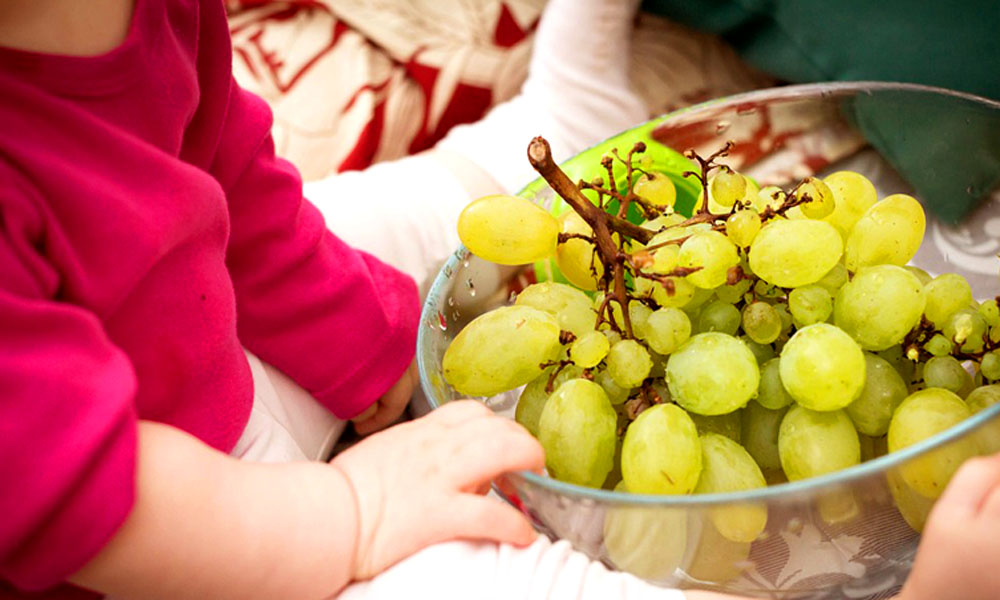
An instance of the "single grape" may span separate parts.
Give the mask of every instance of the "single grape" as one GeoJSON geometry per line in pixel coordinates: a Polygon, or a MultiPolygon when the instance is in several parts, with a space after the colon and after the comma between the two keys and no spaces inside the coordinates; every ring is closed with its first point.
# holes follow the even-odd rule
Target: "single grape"
{"type": "Polygon", "coordinates": [[[569,285],[549,281],[532,284],[528,286],[517,295],[515,305],[532,307],[546,312],[556,317],[561,329],[572,332],[577,337],[582,336],[589,331],[593,331],[597,315],[593,308],[591,299],[581,291],[569,285]]]}
{"type": "Polygon", "coordinates": [[[823,219],[835,226],[845,240],[857,221],[877,200],[876,190],[874,186],[867,178],[860,174],[852,171],[838,171],[822,179],[835,197],[835,207],[832,213],[823,219]]]}
{"type": "Polygon", "coordinates": [[[922,285],[926,286],[932,279],[929,273],[923,269],[912,265],[905,265],[904,268],[914,274],[920,281],[922,285]]]}
{"type": "Polygon", "coordinates": [[[749,257],[750,268],[759,277],[770,284],[782,287],[797,287],[816,282],[829,272],[839,260],[843,249],[842,239],[833,226],[823,221],[809,220],[772,220],[767,223],[756,236],[750,248],[749,257]]]}
{"type": "Polygon", "coordinates": [[[630,393],[630,388],[624,388],[618,385],[609,374],[606,369],[599,369],[594,376],[594,381],[600,385],[605,391],[611,403],[616,406],[622,404],[627,400],[630,393]]]}
{"type": "Polygon", "coordinates": [[[679,277],[668,277],[670,291],[664,284],[644,278],[638,278],[635,282],[637,296],[643,298],[651,298],[662,307],[682,307],[686,305],[694,298],[697,288],[685,278],[679,277]]]}
{"type": "Polygon", "coordinates": [[[650,270],[654,273],[664,275],[671,273],[676,269],[679,263],[679,256],[680,248],[676,243],[654,250],[653,257],[653,263],[650,270]]]}
{"type": "Polygon", "coordinates": [[[747,336],[743,335],[739,339],[744,342],[754,355],[757,361],[758,365],[762,365],[776,356],[774,347],[770,344],[760,344],[754,341],[747,336]]]}
{"type": "Polygon", "coordinates": [[[836,201],[833,193],[823,180],[815,177],[807,177],[795,191],[796,200],[804,201],[800,206],[802,212],[808,219],[823,219],[829,216],[834,212],[836,201]]]}
{"type": "Polygon", "coordinates": [[[750,246],[753,240],[759,232],[761,228],[761,219],[758,212],[752,208],[746,208],[735,212],[726,219],[726,234],[733,243],[737,246],[743,248],[750,246]]]}
{"type": "Polygon", "coordinates": [[[542,373],[540,364],[557,359],[561,350],[559,324],[552,315],[529,306],[505,306],[483,314],[475,319],[460,331],[445,351],[442,361],[443,377],[459,393],[472,396],[492,396],[527,383],[542,373]]]}
{"type": "Polygon", "coordinates": [[[527,429],[536,439],[538,435],[538,422],[545,404],[550,394],[545,390],[549,380],[549,372],[545,371],[526,385],[521,391],[515,411],[515,420],[527,429]]]}
{"type": "Polygon", "coordinates": [[[702,469],[702,454],[700,442],[695,424],[684,410],[673,404],[658,404],[640,413],[627,429],[622,449],[622,467],[623,481],[630,492],[644,494],[687,494],[695,488],[702,469]]]}
{"type": "Polygon", "coordinates": [[[908,485],[900,474],[898,469],[893,469],[886,474],[890,492],[901,515],[909,526],[918,533],[922,532],[928,516],[934,504],[934,500],[918,494],[912,487],[908,485]]]}
{"type": "Polygon", "coordinates": [[[818,323],[798,330],[785,345],[780,356],[780,376],[786,390],[801,406],[818,411],[832,411],[845,407],[859,396],[864,385],[866,364],[862,350],[853,339],[840,329],[827,323],[818,323]]]}
{"type": "Polygon", "coordinates": [[[742,326],[744,331],[750,339],[759,344],[769,344],[775,341],[784,329],[781,316],[773,306],[765,302],[759,301],[746,305],[742,312],[742,326]]]}
{"type": "Polygon", "coordinates": [[[752,284],[751,279],[741,279],[732,285],[727,284],[717,287],[714,291],[716,298],[721,301],[731,304],[737,304],[749,290],[752,284]]]}
{"type": "Polygon", "coordinates": [[[905,269],[892,265],[878,265],[861,269],[849,283],[845,284],[837,294],[834,306],[834,323],[853,337],[866,350],[883,350],[900,342],[919,323],[924,310],[926,300],[924,290],[916,276],[905,269]]]}
{"type": "Polygon", "coordinates": [[[752,544],[747,542],[735,542],[724,537],[715,526],[711,518],[707,516],[698,529],[700,534],[697,538],[697,543],[684,570],[685,575],[696,581],[705,581],[724,583],[740,576],[753,564],[749,559],[752,544]]]}
{"type": "Polygon", "coordinates": [[[741,442],[742,410],[738,410],[720,415],[700,415],[696,413],[688,413],[697,428],[699,435],[710,433],[718,434],[726,437],[737,443],[741,442]]]}
{"type": "Polygon", "coordinates": [[[646,341],[652,350],[662,355],[667,355],[673,352],[691,336],[691,324],[687,315],[680,309],[669,307],[656,310],[650,315],[646,323],[646,341]]]}
{"type": "Polygon", "coordinates": [[[645,339],[646,335],[645,333],[648,318],[652,314],[653,309],[641,302],[637,301],[631,301],[628,305],[631,325],[633,332],[638,339],[645,339]]]}
{"type": "Polygon", "coordinates": [[[981,386],[976,388],[966,397],[965,401],[972,413],[976,413],[997,403],[1000,402],[1000,384],[993,384],[981,386]]]}
{"type": "Polygon", "coordinates": [[[741,442],[763,471],[768,472],[780,471],[781,466],[778,448],[778,440],[780,424],[789,407],[773,410],[765,408],[755,400],[751,400],[742,411],[741,436],[741,442]]]}
{"type": "Polygon", "coordinates": [[[678,258],[680,267],[696,267],[700,269],[687,276],[688,280],[697,287],[707,289],[715,288],[726,283],[728,270],[739,263],[739,256],[735,245],[724,235],[715,231],[699,231],[682,243],[678,258]]]}
{"type": "Polygon", "coordinates": [[[779,454],[783,470],[790,481],[805,479],[844,469],[860,463],[860,448],[858,435],[850,419],[844,411],[814,411],[801,406],[794,406],[785,414],[780,427],[778,441],[779,454]]]}
{"type": "Polygon", "coordinates": [[[994,350],[984,354],[980,363],[980,372],[984,378],[990,381],[995,381],[1000,380],[1000,351],[994,350]]]}
{"type": "Polygon", "coordinates": [[[539,420],[538,439],[545,451],[546,467],[552,476],[566,482],[589,487],[600,487],[612,467],[616,437],[617,415],[601,386],[585,379],[571,379],[556,389],[545,404],[539,420]]]}
{"type": "Polygon", "coordinates": [[[634,339],[624,339],[612,345],[606,358],[607,371],[617,385],[623,388],[631,388],[638,387],[648,375],[652,366],[652,362],[648,350],[634,339]]]}
{"type": "Polygon", "coordinates": [[[944,327],[950,316],[959,310],[968,307],[973,299],[971,289],[965,278],[955,273],[945,273],[934,278],[925,286],[926,300],[925,315],[929,321],[938,328],[944,327]]]}
{"type": "Polygon", "coordinates": [[[572,342],[569,348],[570,359],[578,366],[582,368],[591,368],[599,364],[608,354],[610,347],[610,343],[607,337],[600,332],[592,330],[585,333],[572,342]]]}
{"type": "Polygon", "coordinates": [[[551,256],[555,251],[560,224],[552,215],[531,201],[516,196],[502,195],[490,195],[475,200],[466,206],[459,215],[457,227],[461,242],[474,254],[495,263],[509,265],[527,264],[551,256]]]}
{"type": "MultiPolygon", "coordinates": [[[[694,494],[704,494],[736,492],[766,487],[766,482],[759,467],[747,451],[736,442],[727,437],[713,433],[701,434],[702,462],[702,471],[694,494]]],[[[710,513],[713,524],[725,538],[738,542],[752,542],[762,533],[767,521],[767,508],[764,504],[742,503],[731,503],[711,507],[710,513]]]]}
{"type": "Polygon", "coordinates": [[[908,394],[908,388],[900,375],[888,361],[871,353],[865,353],[866,368],[865,373],[865,384],[859,397],[849,404],[845,410],[858,432],[868,436],[882,436],[886,434],[894,411],[908,394]]]}
{"type": "Polygon", "coordinates": [[[923,209],[913,197],[903,194],[894,194],[872,205],[858,220],[849,234],[844,248],[845,264],[849,271],[854,272],[865,266],[885,264],[904,265],[913,257],[922,242],[925,229],[925,217],[923,209]]]}
{"type": "Polygon", "coordinates": [[[758,212],[762,212],[769,207],[774,212],[781,207],[787,200],[787,194],[780,188],[776,186],[767,186],[760,189],[753,200],[752,205],[758,212]]]}
{"type": "Polygon", "coordinates": [[[846,268],[842,262],[837,262],[822,278],[815,283],[825,288],[833,295],[848,281],[848,273],[846,268]]]}
{"type": "Polygon", "coordinates": [[[932,336],[924,345],[925,350],[934,356],[945,356],[950,355],[953,349],[953,343],[940,333],[939,333],[932,336]]]}
{"type": "Polygon", "coordinates": [[[710,197],[720,205],[727,208],[731,207],[745,195],[747,183],[746,180],[742,175],[727,168],[723,168],[716,174],[710,178],[709,185],[709,189],[710,197]]]}
{"type": "Polygon", "coordinates": [[[760,382],[756,401],[762,406],[771,410],[775,410],[791,405],[794,401],[785,389],[780,377],[780,358],[773,358],[764,364],[761,370],[760,382]]]}
{"type": "Polygon", "coordinates": [[[833,310],[833,297],[828,289],[817,283],[792,289],[788,297],[788,307],[794,323],[799,328],[816,323],[827,321],[833,310]]]}
{"type": "Polygon", "coordinates": [[[670,212],[658,216],[652,219],[644,221],[641,226],[642,227],[651,231],[658,232],[683,222],[686,218],[682,214],[674,212],[670,212]]]}
{"type": "Polygon", "coordinates": [[[986,322],[976,309],[966,308],[952,314],[943,328],[942,332],[945,337],[957,343],[963,352],[975,353],[981,351],[984,345],[987,329],[986,322]]]}
{"type": "Polygon", "coordinates": [[[673,182],[667,175],[660,173],[646,173],[640,177],[633,187],[633,192],[646,203],[661,210],[672,208],[676,201],[676,188],[673,182]]]}
{"type": "MultiPolygon", "coordinates": [[[[609,509],[604,519],[603,542],[609,559],[618,569],[638,576],[649,581],[666,583],[671,581],[687,551],[687,510],[675,508],[625,505],[609,509]]],[[[615,491],[628,492],[623,482],[616,486],[615,491]]]]}
{"type": "Polygon", "coordinates": [[[941,388],[946,389],[960,396],[968,395],[973,386],[972,378],[957,359],[950,356],[933,357],[924,364],[923,377],[928,388],[941,388]]]}
{"type": "MultiPolygon", "coordinates": [[[[888,432],[888,446],[891,453],[916,444],[962,421],[971,415],[971,411],[961,398],[950,391],[938,388],[928,388],[913,393],[904,400],[894,413],[888,432]]],[[[900,465],[900,474],[905,482],[921,495],[930,498],[936,498],[941,494],[954,473],[964,460],[977,453],[974,440],[962,438],[908,461],[900,465]]]]}
{"type": "MultiPolygon", "coordinates": [[[[557,245],[555,252],[555,262],[562,273],[570,283],[584,290],[597,290],[598,282],[604,271],[603,263],[597,258],[595,245],[585,240],[577,238],[573,238],[557,245]]],[[[593,232],[588,223],[573,210],[569,210],[560,215],[558,220],[559,232],[567,234],[576,234],[586,236],[592,236],[593,232]]]]}
{"type": "Polygon", "coordinates": [[[755,357],[741,340],[715,331],[693,336],[672,354],[667,364],[665,378],[673,398],[685,409],[702,415],[715,415],[727,413],[742,407],[756,393],[759,382],[759,371],[755,357]]]}
{"type": "Polygon", "coordinates": [[[875,354],[890,363],[908,385],[914,380],[916,364],[907,357],[901,345],[897,344],[890,347],[884,350],[875,352],[875,354]]]}
{"type": "Polygon", "coordinates": [[[741,316],[739,309],[731,304],[720,301],[716,301],[708,304],[703,307],[699,315],[698,322],[698,332],[704,332],[717,331],[730,335],[734,335],[740,326],[741,316]]]}
{"type": "Polygon", "coordinates": [[[988,326],[993,327],[1000,325],[1000,309],[998,306],[997,300],[994,298],[983,302],[980,306],[978,311],[988,326]]]}

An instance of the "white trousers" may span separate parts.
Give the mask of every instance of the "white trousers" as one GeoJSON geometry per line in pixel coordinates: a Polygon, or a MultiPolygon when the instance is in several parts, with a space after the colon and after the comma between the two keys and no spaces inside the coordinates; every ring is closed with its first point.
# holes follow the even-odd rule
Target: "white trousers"
{"type": "MultiPolygon", "coordinates": [[[[553,542],[542,536],[529,548],[517,548],[504,544],[456,541],[434,545],[415,554],[368,581],[354,583],[341,592],[337,600],[392,600],[408,598],[431,598],[435,600],[514,599],[596,600],[637,599],[684,600],[682,592],[653,586],[629,575],[611,571],[571,548],[566,541],[553,542]]],[[[305,391],[282,373],[247,352],[254,380],[254,402],[248,425],[231,454],[244,460],[263,462],[284,462],[300,460],[326,460],[347,423],[336,418],[305,391]]]]}

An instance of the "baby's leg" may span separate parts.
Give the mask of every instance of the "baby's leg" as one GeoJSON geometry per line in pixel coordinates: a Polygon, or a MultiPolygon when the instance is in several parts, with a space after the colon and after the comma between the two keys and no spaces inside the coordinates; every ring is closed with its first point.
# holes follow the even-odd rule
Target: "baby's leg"
{"type": "Polygon", "coordinates": [[[432,546],[404,560],[370,580],[351,585],[338,596],[338,600],[394,600],[398,598],[434,598],[438,600],[496,599],[553,600],[684,600],[684,594],[678,590],[656,587],[628,574],[611,571],[601,564],[572,549],[567,541],[552,542],[543,536],[528,548],[517,548],[504,544],[465,542],[450,542],[432,546]]]}

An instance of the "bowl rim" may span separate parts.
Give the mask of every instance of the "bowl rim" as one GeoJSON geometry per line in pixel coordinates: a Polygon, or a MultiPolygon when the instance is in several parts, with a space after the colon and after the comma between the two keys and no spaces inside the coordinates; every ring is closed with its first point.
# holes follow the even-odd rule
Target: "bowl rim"
{"type": "MultiPolygon", "coordinates": [[[[735,492],[672,495],[623,492],[581,486],[529,471],[518,471],[511,473],[531,484],[568,496],[596,502],[645,506],[694,506],[779,499],[786,500],[843,487],[853,482],[884,474],[921,455],[926,454],[966,435],[1000,416],[1000,402],[982,410],[957,424],[915,444],[845,469],[814,477],[735,492]]],[[[879,81],[852,81],[848,82],[825,82],[772,87],[716,98],[672,111],[631,127],[598,143],[602,145],[621,136],[646,128],[651,130],[667,120],[687,113],[729,105],[764,100],[791,100],[818,96],[822,97],[870,91],[904,91],[923,92],[960,98],[1000,110],[1000,102],[970,93],[921,84],[879,81]]],[[[418,350],[426,346],[430,323],[437,323],[437,302],[452,275],[472,254],[460,244],[438,272],[423,302],[417,340],[417,362],[421,388],[432,410],[443,406],[434,395],[423,353],[418,350]]],[[[541,178],[537,178],[524,186],[515,196],[537,186],[541,178]]],[[[589,147],[567,160],[589,151],[589,147]]]]}

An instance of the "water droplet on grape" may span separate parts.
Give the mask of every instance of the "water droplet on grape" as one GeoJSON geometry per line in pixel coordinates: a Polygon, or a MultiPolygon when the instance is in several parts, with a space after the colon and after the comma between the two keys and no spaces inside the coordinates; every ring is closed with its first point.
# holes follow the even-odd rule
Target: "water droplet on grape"
{"type": "Polygon", "coordinates": [[[716,125],[716,134],[720,134],[723,133],[730,128],[731,124],[729,121],[719,121],[716,125]]]}
{"type": "Polygon", "coordinates": [[[460,314],[457,310],[453,310],[455,311],[452,311],[451,316],[452,320],[456,321],[460,318],[460,314]]]}
{"type": "Polygon", "coordinates": [[[448,306],[454,306],[455,303],[454,298],[455,297],[450,296],[447,298],[447,302],[448,306]]]}
{"type": "Polygon", "coordinates": [[[464,268],[468,268],[470,263],[469,259],[467,257],[464,261],[463,259],[463,266],[464,268]]]}

